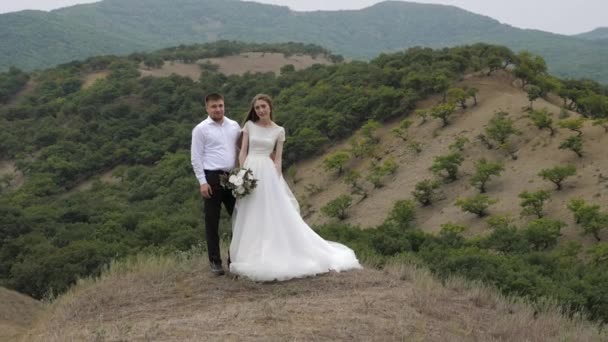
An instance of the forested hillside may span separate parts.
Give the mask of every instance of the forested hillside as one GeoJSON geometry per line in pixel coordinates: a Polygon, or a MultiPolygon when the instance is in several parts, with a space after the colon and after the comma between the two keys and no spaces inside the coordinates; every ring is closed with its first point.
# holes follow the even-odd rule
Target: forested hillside
{"type": "Polygon", "coordinates": [[[181,44],[204,43],[222,39],[255,42],[286,42],[291,41],[318,44],[348,58],[370,59],[382,52],[392,52],[415,46],[439,48],[481,42],[504,45],[516,52],[525,49],[542,56],[547,62],[550,72],[563,77],[578,78],[584,77],[607,83],[608,79],[608,44],[604,41],[594,41],[539,31],[518,29],[489,18],[449,6],[388,1],[357,11],[295,12],[283,7],[233,0],[180,0],[169,2],[158,0],[105,0],[97,3],[70,7],[49,12],[27,11],[0,15],[0,29],[3,33],[0,49],[0,70],[13,65],[26,70],[45,67],[102,54],[126,54],[137,51],[147,51],[181,44]]]}
{"type": "MultiPolygon", "coordinates": [[[[292,54],[321,54],[338,63],[342,59],[317,46],[298,44],[256,45],[222,42],[205,45],[186,46],[126,57],[97,57],[30,74],[15,69],[0,75],[4,103],[0,108],[0,161],[16,166],[15,172],[2,173],[0,208],[0,284],[37,298],[64,292],[80,277],[97,274],[112,260],[139,253],[170,253],[187,250],[203,242],[201,201],[189,161],[190,131],[204,116],[203,95],[215,90],[225,94],[229,116],[241,121],[251,98],[260,91],[276,98],[275,119],[286,128],[288,136],[285,159],[286,175],[293,177],[289,167],[306,158],[319,155],[334,143],[355,136],[353,147],[345,156],[375,161],[369,182],[380,182],[394,170],[394,162],[374,152],[376,127],[395,120],[403,121],[402,134],[413,115],[445,121],[447,126],[457,106],[470,105],[478,90],[454,85],[471,74],[488,75],[512,72],[532,101],[557,94],[565,106],[582,114],[584,120],[605,127],[608,114],[608,88],[591,81],[563,81],[548,74],[544,59],[527,53],[515,54],[505,47],[481,44],[436,50],[416,48],[393,54],[382,54],[371,61],[316,65],[300,71],[285,65],[279,74],[263,73],[225,76],[212,65],[202,63],[199,81],[175,75],[167,77],[141,76],[142,70],[156,69],[167,63],[190,62],[205,58],[262,50],[292,54]],[[413,114],[420,102],[431,97],[440,99],[430,112],[413,114]],[[77,185],[93,180],[91,189],[80,191],[77,185]],[[105,75],[84,86],[90,74],[105,75]]],[[[569,312],[585,311],[593,320],[606,321],[607,250],[604,241],[583,252],[576,245],[556,246],[562,222],[541,220],[519,229],[499,219],[492,234],[465,240],[460,224],[442,226],[438,235],[416,229],[411,216],[416,207],[412,201],[396,203],[385,222],[372,229],[333,223],[317,228],[323,236],[352,245],[363,260],[381,267],[384,261],[397,255],[429,268],[442,278],[456,274],[492,284],[505,293],[537,299],[548,296],[556,300],[569,312]]],[[[579,203],[574,208],[590,235],[605,228],[606,210],[590,203],[579,203]]],[[[451,178],[454,162],[462,158],[456,154],[440,159],[433,173],[451,178]]],[[[498,114],[494,131],[485,138],[499,140],[510,129],[508,119],[498,114]]],[[[424,196],[441,185],[428,183],[422,194],[420,205],[425,205],[424,196]]],[[[340,202],[327,208],[328,215],[340,217],[340,202]]],[[[576,152],[581,140],[574,135],[566,149],[576,152]]],[[[564,124],[564,129],[580,130],[577,122],[564,124]]],[[[222,220],[222,232],[228,234],[228,217],[222,220]]],[[[357,194],[357,178],[353,176],[352,193],[357,194]]]]}

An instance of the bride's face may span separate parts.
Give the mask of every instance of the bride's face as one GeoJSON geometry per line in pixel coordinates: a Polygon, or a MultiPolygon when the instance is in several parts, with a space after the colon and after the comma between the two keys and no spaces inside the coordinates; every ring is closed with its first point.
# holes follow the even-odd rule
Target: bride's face
{"type": "Polygon", "coordinates": [[[257,100],[254,104],[254,109],[255,111],[257,116],[261,119],[268,119],[270,118],[271,110],[269,105],[266,101],[262,100],[257,100]]]}

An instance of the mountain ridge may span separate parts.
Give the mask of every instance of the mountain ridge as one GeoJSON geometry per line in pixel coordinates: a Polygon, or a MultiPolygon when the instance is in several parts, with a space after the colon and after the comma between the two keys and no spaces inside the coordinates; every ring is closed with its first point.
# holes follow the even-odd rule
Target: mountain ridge
{"type": "Polygon", "coordinates": [[[4,15],[0,15],[0,28],[15,27],[4,36],[6,42],[0,50],[0,69],[13,64],[26,69],[39,68],[99,54],[126,54],[137,51],[146,51],[179,44],[204,43],[221,39],[271,43],[293,41],[317,44],[350,58],[369,59],[382,52],[392,52],[415,46],[426,46],[435,48],[483,42],[505,45],[516,51],[526,49],[541,55],[548,61],[551,71],[563,77],[588,77],[608,83],[608,48],[608,44],[535,30],[525,30],[513,27],[486,16],[479,15],[454,6],[422,4],[396,1],[385,1],[360,10],[300,12],[292,11],[287,7],[249,2],[208,0],[204,1],[182,0],[169,6],[160,1],[124,1],[105,0],[100,2],[64,8],[32,16],[30,12],[21,12],[21,20],[8,25],[4,15]],[[66,42],[55,49],[48,46],[56,40],[50,36],[44,39],[35,39],[38,31],[53,33],[57,36],[66,35],[66,42]],[[45,57],[32,57],[38,50],[45,57]],[[103,32],[98,38],[94,32],[103,32]],[[32,29],[40,24],[40,30],[32,29]]]}

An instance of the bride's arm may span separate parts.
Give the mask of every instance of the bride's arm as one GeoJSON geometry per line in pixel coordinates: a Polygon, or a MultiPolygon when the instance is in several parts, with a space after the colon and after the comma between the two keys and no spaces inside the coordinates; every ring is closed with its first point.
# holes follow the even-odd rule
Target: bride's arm
{"type": "Polygon", "coordinates": [[[239,163],[239,167],[243,167],[246,158],[248,153],[248,143],[249,141],[248,136],[248,132],[245,130],[243,130],[242,135],[241,147],[240,149],[238,161],[239,163]]]}
{"type": "Polygon", "coordinates": [[[274,159],[274,163],[277,171],[280,177],[282,174],[282,157],[284,141],[279,140],[276,144],[276,147],[274,159]]]}

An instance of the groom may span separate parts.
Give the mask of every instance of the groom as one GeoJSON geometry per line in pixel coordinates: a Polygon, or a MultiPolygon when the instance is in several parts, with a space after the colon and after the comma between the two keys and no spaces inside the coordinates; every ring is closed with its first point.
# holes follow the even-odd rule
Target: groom
{"type": "Polygon", "coordinates": [[[224,97],[218,93],[210,93],[205,98],[205,106],[208,117],[196,126],[192,132],[191,155],[191,163],[200,185],[200,192],[204,199],[204,212],[207,247],[211,270],[214,275],[224,275],[220,253],[219,222],[222,203],[231,216],[236,202],[230,190],[225,189],[220,186],[220,175],[225,174],[236,166],[237,156],[237,143],[241,129],[237,122],[224,116],[224,97]]]}

